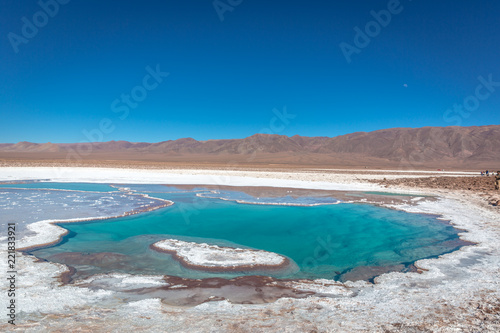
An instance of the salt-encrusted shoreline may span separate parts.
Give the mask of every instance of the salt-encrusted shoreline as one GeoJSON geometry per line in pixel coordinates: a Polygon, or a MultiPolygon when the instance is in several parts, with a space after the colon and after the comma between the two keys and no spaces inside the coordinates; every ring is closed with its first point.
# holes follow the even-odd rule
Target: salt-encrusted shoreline
{"type": "MultiPolygon", "coordinates": [[[[15,190],[22,190],[43,191],[53,191],[72,192],[83,193],[108,194],[118,194],[121,192],[119,191],[92,191],[78,190],[64,189],[46,188],[42,188],[12,187],[0,187],[0,191],[4,189],[15,190]]],[[[1,182],[0,185],[2,185],[1,182]]]]}
{"type": "MultiPolygon", "coordinates": [[[[420,200],[411,204],[396,205],[391,208],[414,212],[440,215],[457,227],[468,231],[461,234],[462,239],[478,243],[434,259],[420,260],[415,264],[425,270],[421,273],[390,273],[381,275],[371,284],[361,281],[355,283],[347,282],[342,285],[352,292],[346,297],[309,297],[305,299],[281,298],[272,303],[257,305],[233,304],[227,301],[208,302],[190,309],[167,306],[156,297],[128,303],[116,303],[116,294],[102,291],[98,293],[81,287],[61,286],[54,282],[61,273],[63,265],[51,263],[35,263],[32,256],[19,255],[19,270],[22,284],[19,288],[18,300],[23,306],[24,316],[18,325],[18,329],[32,329],[35,322],[38,330],[73,330],[77,321],[79,328],[92,330],[104,327],[109,331],[129,330],[182,332],[186,330],[204,332],[209,327],[215,327],[221,332],[260,330],[264,327],[269,332],[301,332],[305,331],[368,332],[430,331],[437,332],[467,331],[500,332],[500,290],[497,285],[500,280],[500,213],[498,208],[489,206],[478,196],[468,191],[444,191],[432,189],[417,189],[399,186],[388,189],[378,185],[374,186],[352,176],[326,176],[296,172],[277,173],[261,172],[262,180],[254,172],[246,182],[243,170],[226,176],[224,183],[229,183],[234,174],[238,175],[233,185],[248,186],[264,186],[361,191],[379,190],[400,193],[429,194],[438,196],[438,200],[420,200]],[[40,310],[45,314],[54,313],[50,318],[38,315],[40,310]],[[271,181],[274,175],[281,180],[276,182],[271,181]],[[292,175],[292,180],[284,180],[292,175]],[[103,317],[94,315],[104,313],[103,317]]],[[[125,169],[124,175],[95,173],[91,181],[87,171],[82,172],[88,181],[124,183],[174,183],[170,181],[179,170],[173,171],[169,177],[165,177],[166,171],[161,171],[151,177],[151,172],[136,171],[128,174],[125,169]]],[[[199,170],[177,180],[178,185],[191,175],[199,175],[187,183],[216,184],[220,173],[210,174],[209,170],[199,170]]],[[[34,168],[20,168],[14,173],[0,169],[0,179],[24,174],[26,178],[48,178],[34,168]]],[[[321,291],[321,284],[314,281],[303,288],[321,291]]],[[[78,168],[71,168],[70,174],[80,181],[78,168]]],[[[0,269],[6,271],[4,263],[0,262],[0,269]]],[[[119,169],[112,174],[123,172],[119,169]]],[[[56,177],[52,181],[62,181],[56,177]]]]}
{"type": "Polygon", "coordinates": [[[260,250],[225,247],[203,243],[187,242],[175,239],[162,240],[150,245],[150,248],[156,251],[170,254],[178,261],[187,268],[207,271],[220,272],[242,271],[263,270],[274,270],[283,268],[289,265],[289,259],[276,253],[260,250]]]}
{"type": "MultiPolygon", "coordinates": [[[[302,204],[298,203],[289,203],[267,202],[261,202],[249,201],[238,199],[234,199],[226,198],[218,196],[208,196],[203,194],[205,193],[197,193],[196,196],[204,198],[208,198],[224,200],[225,201],[232,201],[241,204],[262,205],[285,206],[309,207],[315,206],[340,204],[342,202],[339,200],[335,201],[337,202],[327,203],[302,204]]],[[[212,191],[211,192],[213,194],[217,194],[212,191]]]]}
{"type": "Polygon", "coordinates": [[[50,220],[44,220],[29,224],[27,227],[28,230],[34,232],[35,235],[27,236],[18,241],[17,250],[23,252],[27,252],[32,251],[49,246],[55,245],[61,242],[64,236],[66,236],[69,232],[68,230],[56,224],[65,223],[78,223],[101,220],[105,220],[128,216],[159,209],[173,205],[174,202],[164,199],[151,197],[146,194],[139,194],[133,193],[132,195],[138,195],[142,197],[157,201],[157,204],[149,205],[145,207],[138,209],[137,208],[118,215],[68,219],[50,220]]]}

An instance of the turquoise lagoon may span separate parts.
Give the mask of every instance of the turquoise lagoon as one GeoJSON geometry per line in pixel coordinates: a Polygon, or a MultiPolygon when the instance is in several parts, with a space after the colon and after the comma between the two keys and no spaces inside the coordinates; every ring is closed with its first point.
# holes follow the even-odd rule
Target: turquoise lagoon
{"type": "Polygon", "coordinates": [[[431,258],[456,250],[465,244],[459,238],[457,229],[431,215],[414,214],[367,204],[337,202],[334,198],[317,197],[289,198],[293,205],[312,204],[316,200],[322,205],[310,206],[283,206],[286,194],[281,198],[249,198],[241,191],[208,191],[201,186],[190,190],[182,190],[173,186],[151,185],[120,185],[142,193],[146,193],[154,197],[172,200],[175,205],[154,211],[131,216],[102,221],[60,224],[70,232],[60,244],[31,252],[38,257],[68,264],[77,268],[77,277],[85,277],[93,274],[119,272],[138,274],[154,274],[178,276],[187,278],[230,277],[258,274],[290,279],[307,278],[341,279],[344,274],[361,267],[390,268],[401,271],[420,259],[431,258]],[[235,247],[260,249],[277,253],[289,257],[293,265],[286,269],[272,272],[242,272],[218,273],[187,269],[171,258],[168,254],[158,253],[150,249],[151,244],[164,238],[169,238],[235,247]],[[231,200],[244,200],[263,203],[258,205],[241,203],[231,200]],[[72,262],[70,256],[75,253],[79,254],[78,260],[72,262]],[[105,253],[98,261],[91,255],[105,253]]]}

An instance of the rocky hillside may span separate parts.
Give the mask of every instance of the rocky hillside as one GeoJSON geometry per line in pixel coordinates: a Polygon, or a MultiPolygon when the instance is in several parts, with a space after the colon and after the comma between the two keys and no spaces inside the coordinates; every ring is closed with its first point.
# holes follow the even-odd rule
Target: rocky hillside
{"type": "Polygon", "coordinates": [[[75,151],[88,153],[79,153],[84,158],[101,158],[105,155],[111,160],[115,158],[132,160],[143,159],[145,155],[150,160],[166,161],[205,160],[220,162],[231,159],[237,159],[250,162],[255,161],[262,163],[291,163],[309,165],[326,165],[330,164],[347,165],[367,165],[382,164],[412,167],[447,167],[452,166],[472,168],[484,166],[488,166],[500,168],[500,125],[476,127],[445,127],[399,128],[387,129],[371,132],[360,132],[334,137],[311,137],[258,134],[242,139],[197,141],[191,138],[185,138],[154,143],[136,143],[124,141],[115,141],[72,144],[35,143],[21,142],[14,144],[0,144],[0,158],[5,159],[16,157],[28,158],[36,156],[47,158],[60,158],[75,151]]]}

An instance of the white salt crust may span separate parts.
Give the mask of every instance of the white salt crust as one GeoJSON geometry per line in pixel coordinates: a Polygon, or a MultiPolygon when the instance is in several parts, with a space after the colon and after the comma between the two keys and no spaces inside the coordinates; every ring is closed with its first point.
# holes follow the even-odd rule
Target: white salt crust
{"type": "Polygon", "coordinates": [[[194,266],[202,269],[207,268],[234,269],[258,266],[267,266],[271,267],[286,264],[287,258],[275,253],[259,250],[225,247],[203,243],[187,242],[174,239],[165,239],[152,244],[154,248],[175,254],[180,260],[189,266],[194,266]]]}

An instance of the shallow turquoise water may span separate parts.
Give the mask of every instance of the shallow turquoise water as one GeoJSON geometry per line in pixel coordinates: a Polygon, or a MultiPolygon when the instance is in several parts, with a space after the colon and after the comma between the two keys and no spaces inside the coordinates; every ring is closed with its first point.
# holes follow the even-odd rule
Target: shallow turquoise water
{"type": "Polygon", "coordinates": [[[230,277],[238,275],[261,273],[281,278],[320,278],[337,279],[344,273],[361,266],[382,266],[407,265],[419,259],[434,257],[455,250],[460,246],[456,229],[438,220],[434,216],[414,214],[363,204],[344,204],[304,207],[242,204],[213,198],[203,198],[189,193],[151,193],[151,196],[172,200],[176,205],[155,211],[117,219],[90,223],[64,224],[71,232],[60,245],[32,252],[36,256],[70,264],[63,254],[69,252],[90,253],[109,252],[121,255],[110,258],[105,262],[84,262],[89,256],[83,257],[83,261],[73,265],[82,276],[107,272],[126,272],[136,274],[163,274],[195,278],[218,276],[230,277]],[[228,274],[203,272],[184,268],[168,255],[152,251],[148,245],[166,237],[229,246],[247,247],[275,252],[289,257],[295,265],[280,272],[239,272],[228,274]]]}
{"type": "Polygon", "coordinates": [[[117,191],[117,189],[112,187],[107,184],[89,183],[67,183],[45,182],[29,182],[31,183],[13,184],[4,184],[0,183],[0,188],[17,188],[40,189],[49,189],[72,190],[87,191],[104,192],[117,191]]]}

